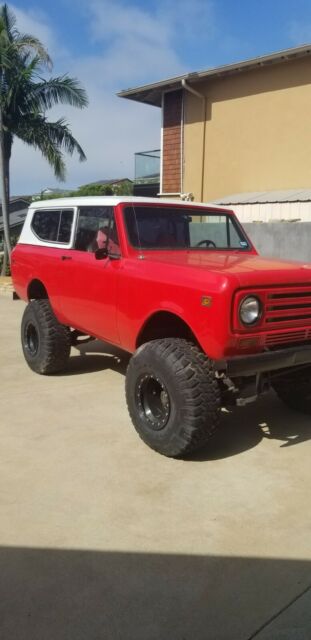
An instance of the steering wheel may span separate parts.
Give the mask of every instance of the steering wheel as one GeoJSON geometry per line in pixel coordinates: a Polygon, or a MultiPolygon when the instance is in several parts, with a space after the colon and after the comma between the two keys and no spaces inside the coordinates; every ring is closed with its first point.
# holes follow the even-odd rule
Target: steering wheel
{"type": "Polygon", "coordinates": [[[205,247],[212,246],[216,248],[216,245],[212,240],[208,239],[204,239],[197,243],[196,244],[195,246],[197,247],[205,245],[207,246],[205,247]]]}

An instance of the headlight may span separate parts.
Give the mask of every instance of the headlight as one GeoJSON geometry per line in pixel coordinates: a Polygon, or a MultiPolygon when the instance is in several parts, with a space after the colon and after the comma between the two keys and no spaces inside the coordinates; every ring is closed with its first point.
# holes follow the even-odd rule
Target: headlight
{"type": "Polygon", "coordinates": [[[257,322],[261,315],[261,305],[260,301],[257,297],[251,296],[246,296],[242,301],[240,305],[239,312],[241,322],[245,325],[252,325],[257,322]]]}

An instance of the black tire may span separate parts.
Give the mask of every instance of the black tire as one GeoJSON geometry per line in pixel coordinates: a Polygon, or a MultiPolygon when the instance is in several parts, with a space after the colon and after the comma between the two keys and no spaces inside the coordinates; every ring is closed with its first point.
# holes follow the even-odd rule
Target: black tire
{"type": "Polygon", "coordinates": [[[145,443],[158,452],[169,457],[181,457],[205,445],[218,425],[221,402],[219,385],[210,366],[208,358],[194,345],[183,339],[166,338],[152,341],[141,346],[132,357],[128,366],[126,377],[126,396],[129,413],[136,430],[145,443]]]}
{"type": "Polygon", "coordinates": [[[273,382],[273,387],[275,391],[284,404],[290,408],[307,414],[311,414],[311,370],[309,367],[296,372],[290,373],[285,377],[281,376],[280,378],[273,382]]]}
{"type": "Polygon", "coordinates": [[[49,301],[45,299],[31,301],[27,306],[23,315],[21,329],[21,336],[23,352],[27,363],[32,370],[40,374],[47,375],[57,373],[64,369],[70,355],[71,343],[70,331],[69,328],[59,323],[56,318],[51,308],[49,301]]]}

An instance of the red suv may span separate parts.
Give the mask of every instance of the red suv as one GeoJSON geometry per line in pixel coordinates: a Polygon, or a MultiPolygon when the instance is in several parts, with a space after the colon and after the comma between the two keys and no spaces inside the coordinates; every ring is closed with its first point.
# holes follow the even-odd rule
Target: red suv
{"type": "Polygon", "coordinates": [[[19,297],[28,302],[22,321],[22,347],[27,364],[39,374],[53,374],[65,368],[71,347],[81,335],[97,338],[119,346],[133,354],[126,374],[126,396],[130,415],[137,432],[149,446],[166,456],[179,457],[205,444],[217,427],[221,407],[230,404],[244,404],[271,386],[290,407],[307,411],[311,410],[311,265],[260,257],[232,211],[220,207],[168,200],[126,197],[87,197],[35,202],[30,207],[19,242],[12,254],[12,272],[15,289],[19,297]]]}

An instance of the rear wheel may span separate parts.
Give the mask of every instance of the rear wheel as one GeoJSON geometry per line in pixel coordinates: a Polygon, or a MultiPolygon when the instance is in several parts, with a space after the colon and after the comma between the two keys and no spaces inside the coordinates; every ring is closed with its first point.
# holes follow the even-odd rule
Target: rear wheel
{"type": "Polygon", "coordinates": [[[167,456],[178,457],[185,455],[205,445],[218,425],[220,409],[220,391],[207,357],[194,345],[183,339],[166,338],[149,342],[141,346],[131,358],[126,375],[126,395],[129,412],[133,423],[139,435],[150,447],[167,456]]]}
{"type": "Polygon", "coordinates": [[[273,382],[273,387],[280,399],[289,407],[295,410],[310,414],[311,414],[311,368],[308,367],[304,369],[290,373],[284,377],[282,376],[273,382]]]}
{"type": "Polygon", "coordinates": [[[24,312],[22,320],[21,333],[22,345],[24,356],[30,368],[35,372],[46,375],[56,373],[64,369],[70,355],[71,339],[69,328],[59,323],[54,314],[48,300],[44,299],[31,301],[27,306],[24,312]]]}

